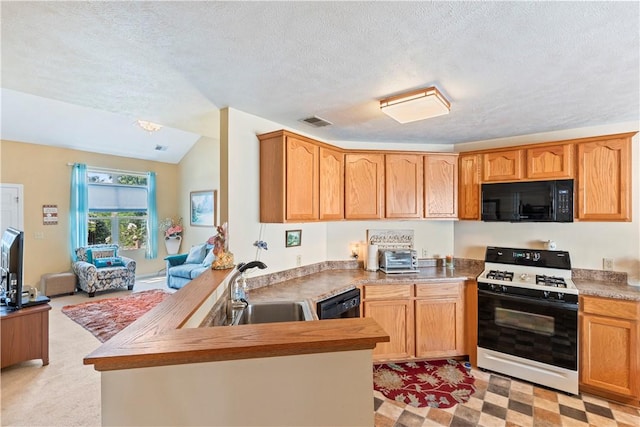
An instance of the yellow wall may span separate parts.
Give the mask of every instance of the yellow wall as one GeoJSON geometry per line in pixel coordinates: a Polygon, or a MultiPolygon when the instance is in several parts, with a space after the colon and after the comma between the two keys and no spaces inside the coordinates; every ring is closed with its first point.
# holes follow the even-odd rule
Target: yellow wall
{"type": "MultiPolygon", "coordinates": [[[[218,211],[220,207],[220,163],[219,158],[220,146],[219,141],[211,138],[202,137],[183,158],[180,162],[179,173],[179,183],[178,210],[174,213],[182,217],[185,230],[180,250],[181,254],[187,252],[191,246],[203,242],[216,233],[215,227],[190,226],[190,193],[194,191],[213,190],[218,190],[218,211]]],[[[219,211],[217,217],[220,224],[220,216],[219,211]]]]}
{"type": "MultiPolygon", "coordinates": [[[[69,222],[68,217],[70,201],[70,186],[71,168],[68,163],[83,163],[92,166],[137,171],[154,171],[157,175],[157,204],[160,218],[176,215],[176,206],[183,206],[178,196],[180,169],[180,165],[133,159],[128,158],[46,146],[36,144],[2,141],[0,149],[0,182],[8,184],[20,184],[24,185],[25,277],[25,285],[38,285],[42,274],[70,270],[69,222]],[[42,225],[42,206],[46,204],[57,205],[59,221],[57,225],[42,225]],[[35,239],[36,233],[42,233],[43,239],[35,239]]],[[[158,258],[154,260],[145,260],[143,250],[126,251],[122,254],[137,261],[137,275],[154,274],[164,268],[165,247],[162,243],[162,235],[158,230],[159,240],[158,258]]],[[[188,173],[184,180],[189,180],[188,173]]]]}

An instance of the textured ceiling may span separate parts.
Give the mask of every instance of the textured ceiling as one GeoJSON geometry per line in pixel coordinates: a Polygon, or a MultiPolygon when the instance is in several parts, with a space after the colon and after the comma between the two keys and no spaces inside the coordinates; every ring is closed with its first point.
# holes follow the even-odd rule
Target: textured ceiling
{"type": "MultiPolygon", "coordinates": [[[[218,138],[218,109],[228,106],[331,141],[351,141],[449,144],[634,121],[640,118],[640,2],[49,2],[1,2],[2,67],[3,109],[3,138],[20,139],[21,127],[4,117],[8,109],[27,116],[33,103],[59,101],[58,114],[73,110],[73,123],[95,120],[93,150],[105,152],[118,146],[116,140],[127,139],[118,154],[130,148],[132,139],[122,138],[113,122],[103,129],[99,114],[121,117],[120,127],[130,126],[135,117],[150,120],[178,131],[185,141],[172,134],[167,144],[176,138],[186,150],[200,135],[218,138]],[[377,100],[394,94],[435,84],[453,104],[449,115],[401,125],[380,112],[377,100]],[[334,124],[319,130],[298,121],[314,114],[334,124]],[[15,100],[23,94],[37,95],[30,102],[15,100]]],[[[33,114],[28,122],[33,142],[65,145],[70,129],[58,136],[48,133],[41,114],[33,114]]],[[[161,161],[178,161],[185,151],[172,148],[161,161]]],[[[79,131],[79,143],[86,137],[79,131]]]]}

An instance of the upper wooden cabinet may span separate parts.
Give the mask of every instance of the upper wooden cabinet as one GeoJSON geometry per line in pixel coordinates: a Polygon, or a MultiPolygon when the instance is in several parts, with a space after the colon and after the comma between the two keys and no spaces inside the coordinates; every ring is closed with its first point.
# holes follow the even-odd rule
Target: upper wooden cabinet
{"type": "Polygon", "coordinates": [[[344,152],[324,147],[320,147],[319,156],[319,220],[338,220],[344,218],[344,152]]]}
{"type": "Polygon", "coordinates": [[[423,209],[423,156],[418,154],[386,154],[385,159],[385,218],[421,218],[423,209]]]}
{"type": "Polygon", "coordinates": [[[577,190],[578,220],[631,221],[631,135],[624,135],[618,138],[586,141],[577,143],[578,168],[577,181],[577,190]]]}
{"type": "Polygon", "coordinates": [[[424,156],[424,218],[457,218],[458,214],[458,154],[429,154],[424,156]]]}
{"type": "Polygon", "coordinates": [[[319,220],[319,145],[313,140],[285,131],[279,131],[259,136],[260,142],[260,222],[297,222],[319,220]]]}
{"type": "Polygon", "coordinates": [[[459,159],[459,200],[458,205],[459,219],[474,220],[480,219],[480,205],[481,201],[480,186],[480,178],[481,154],[460,154],[459,159]]]}
{"type": "Polygon", "coordinates": [[[515,150],[504,151],[488,152],[483,154],[483,181],[488,182],[517,180],[523,178],[523,167],[524,151],[521,149],[513,149],[515,150]]]}
{"type": "Polygon", "coordinates": [[[573,144],[563,144],[559,145],[547,145],[539,147],[534,147],[526,149],[527,170],[526,177],[529,179],[565,179],[574,177],[574,148],[573,144]]]}
{"type": "Polygon", "coordinates": [[[385,158],[384,154],[368,153],[345,153],[345,218],[350,219],[379,219],[384,217],[384,176],[385,158]]]}

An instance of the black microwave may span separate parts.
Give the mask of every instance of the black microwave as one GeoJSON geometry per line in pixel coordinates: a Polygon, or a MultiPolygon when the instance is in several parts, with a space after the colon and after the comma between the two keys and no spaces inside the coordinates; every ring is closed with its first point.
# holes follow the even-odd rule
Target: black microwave
{"type": "Polygon", "coordinates": [[[550,181],[539,181],[500,183],[482,184],[482,209],[481,220],[486,221],[533,222],[573,222],[573,180],[554,180],[550,181]]]}

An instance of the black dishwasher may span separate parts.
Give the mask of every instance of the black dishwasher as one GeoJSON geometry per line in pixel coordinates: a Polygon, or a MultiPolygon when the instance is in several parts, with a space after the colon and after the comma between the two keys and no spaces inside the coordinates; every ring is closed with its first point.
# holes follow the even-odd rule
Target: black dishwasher
{"type": "Polygon", "coordinates": [[[349,318],[360,317],[360,304],[361,300],[360,295],[360,289],[355,288],[318,302],[317,303],[316,312],[320,320],[326,319],[349,318]]]}

